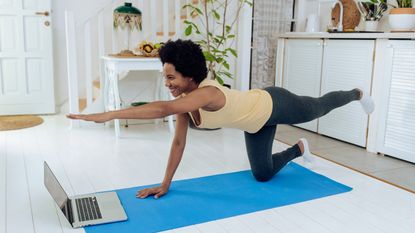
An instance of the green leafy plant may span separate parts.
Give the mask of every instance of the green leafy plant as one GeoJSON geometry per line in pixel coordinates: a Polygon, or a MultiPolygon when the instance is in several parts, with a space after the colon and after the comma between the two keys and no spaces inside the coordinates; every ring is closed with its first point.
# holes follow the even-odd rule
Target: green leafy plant
{"type": "Polygon", "coordinates": [[[357,2],[357,5],[360,12],[365,21],[376,21],[380,20],[383,16],[384,12],[386,12],[388,8],[388,5],[387,0],[368,0],[370,1],[361,2],[357,2]]]}
{"type": "Polygon", "coordinates": [[[397,6],[393,5],[392,6],[396,8],[412,8],[412,0],[396,0],[397,4],[397,6]]]}
{"type": "Polygon", "coordinates": [[[233,78],[230,72],[230,65],[228,61],[230,56],[237,57],[237,51],[232,47],[235,38],[234,27],[240,15],[241,10],[244,5],[252,6],[252,3],[247,0],[233,0],[237,1],[235,14],[230,14],[231,0],[202,0],[200,1],[193,1],[190,3],[183,6],[183,9],[187,9],[191,20],[185,20],[184,22],[186,26],[185,31],[185,36],[192,36],[195,38],[195,42],[200,45],[207,62],[207,67],[211,78],[216,80],[223,85],[223,77],[233,78]]]}

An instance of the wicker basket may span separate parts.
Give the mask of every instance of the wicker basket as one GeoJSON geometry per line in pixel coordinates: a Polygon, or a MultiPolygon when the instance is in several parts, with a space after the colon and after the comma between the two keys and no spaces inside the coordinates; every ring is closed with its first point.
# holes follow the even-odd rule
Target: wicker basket
{"type": "Polygon", "coordinates": [[[157,57],[159,56],[158,51],[158,49],[154,49],[149,53],[141,49],[138,49],[138,50],[143,56],[148,57],[157,57]]]}

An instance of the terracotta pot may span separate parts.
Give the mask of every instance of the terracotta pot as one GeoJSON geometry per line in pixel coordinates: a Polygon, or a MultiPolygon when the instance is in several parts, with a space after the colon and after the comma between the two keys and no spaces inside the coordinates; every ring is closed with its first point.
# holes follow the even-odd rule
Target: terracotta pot
{"type": "Polygon", "coordinates": [[[390,15],[395,14],[415,14],[415,8],[392,8],[390,11],[389,15],[390,13],[390,15]]]}
{"type": "Polygon", "coordinates": [[[394,8],[390,10],[389,17],[389,24],[392,32],[393,31],[414,31],[415,29],[415,8],[394,8]]]}

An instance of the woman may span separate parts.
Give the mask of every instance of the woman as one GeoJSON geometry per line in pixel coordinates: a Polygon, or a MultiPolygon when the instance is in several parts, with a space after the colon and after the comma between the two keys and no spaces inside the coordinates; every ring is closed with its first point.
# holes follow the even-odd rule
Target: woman
{"type": "Polygon", "coordinates": [[[100,123],[115,119],[149,119],[160,118],[176,114],[176,129],[163,182],[160,186],[138,191],[136,197],[145,198],[150,195],[158,198],[167,193],[174,174],[181,160],[185,146],[189,120],[192,120],[197,127],[209,128],[228,127],[241,129],[245,131],[245,141],[250,164],[254,177],[259,181],[268,181],[291,160],[308,153],[307,141],[303,138],[295,145],[282,152],[272,154],[272,148],[277,124],[295,124],[307,122],[322,116],[334,109],[359,99],[368,114],[373,111],[373,103],[369,96],[363,95],[362,90],[341,91],[331,92],[319,98],[315,98],[295,95],[284,89],[277,87],[268,87],[263,90],[255,89],[244,92],[230,89],[222,86],[215,81],[206,79],[207,73],[206,62],[200,47],[189,40],[168,41],[159,51],[165,77],[165,85],[176,99],[169,101],[158,101],[137,107],[97,114],[81,115],[68,114],[69,119],[78,119],[100,123]]]}

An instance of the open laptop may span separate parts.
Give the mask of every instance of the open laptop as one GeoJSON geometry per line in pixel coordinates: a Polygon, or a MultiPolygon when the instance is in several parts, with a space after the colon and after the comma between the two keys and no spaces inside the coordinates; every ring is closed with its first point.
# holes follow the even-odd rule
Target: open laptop
{"type": "Polygon", "coordinates": [[[121,204],[116,192],[110,192],[91,194],[69,197],[55,176],[46,162],[44,162],[44,183],[47,189],[71,225],[75,228],[86,226],[126,220],[127,218],[126,214],[121,204]]]}

